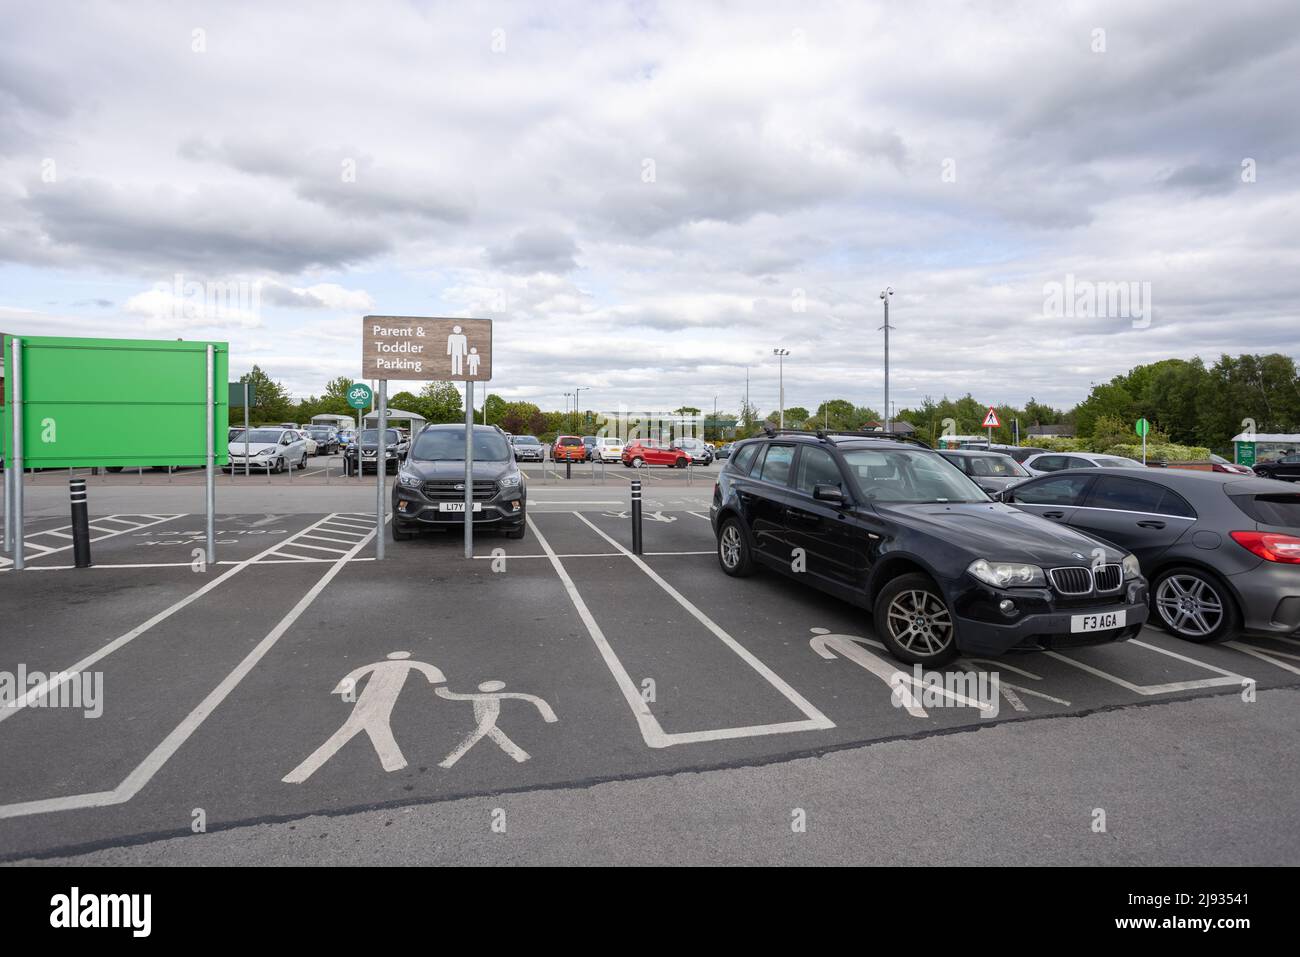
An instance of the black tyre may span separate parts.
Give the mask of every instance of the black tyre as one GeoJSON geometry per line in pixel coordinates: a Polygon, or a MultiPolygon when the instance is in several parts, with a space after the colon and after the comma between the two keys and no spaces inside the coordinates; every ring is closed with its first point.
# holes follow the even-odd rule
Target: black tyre
{"type": "Polygon", "coordinates": [[[391,524],[391,533],[393,541],[407,541],[415,537],[415,532],[408,529],[401,523],[394,520],[391,524]]]}
{"type": "Polygon", "coordinates": [[[958,655],[955,621],[939,588],[929,576],[921,573],[909,573],[888,581],[874,602],[874,618],[876,634],[893,656],[906,663],[938,667],[950,661],[958,655]]]}
{"type": "Polygon", "coordinates": [[[1177,637],[1196,643],[1211,643],[1233,638],[1240,632],[1241,618],[1234,599],[1227,587],[1213,573],[1191,566],[1180,566],[1161,570],[1152,582],[1149,600],[1153,622],[1177,637]]]}
{"type": "Polygon", "coordinates": [[[285,463],[283,457],[281,457],[276,460],[273,471],[277,474],[281,473],[285,471],[285,463]]]}
{"type": "Polygon", "coordinates": [[[743,528],[736,518],[726,518],[720,526],[717,538],[717,551],[719,563],[724,573],[734,577],[746,577],[754,573],[755,568],[749,545],[743,528]]]}
{"type": "Polygon", "coordinates": [[[297,466],[298,470],[303,470],[307,468],[308,462],[308,457],[305,451],[299,462],[297,466]]]}
{"type": "Polygon", "coordinates": [[[689,461],[684,458],[679,458],[675,463],[677,468],[684,469],[688,467],[689,461]]]}
{"type": "Polygon", "coordinates": [[[634,468],[638,468],[642,467],[644,460],[639,456],[635,456],[631,461],[630,465],[634,468]]]}

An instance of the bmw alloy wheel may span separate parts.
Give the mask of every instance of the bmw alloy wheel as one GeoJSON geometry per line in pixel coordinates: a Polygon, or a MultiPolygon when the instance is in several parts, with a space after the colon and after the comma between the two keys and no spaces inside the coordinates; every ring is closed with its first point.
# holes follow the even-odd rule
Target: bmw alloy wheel
{"type": "Polygon", "coordinates": [[[892,638],[904,649],[918,655],[928,656],[942,652],[952,642],[953,636],[952,622],[946,607],[936,596],[928,592],[914,589],[898,593],[888,607],[886,617],[892,638]]]}

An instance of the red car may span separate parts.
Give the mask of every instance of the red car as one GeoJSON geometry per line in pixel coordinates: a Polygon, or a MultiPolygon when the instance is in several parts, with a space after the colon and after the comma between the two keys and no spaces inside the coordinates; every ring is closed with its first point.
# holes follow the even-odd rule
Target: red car
{"type": "Polygon", "coordinates": [[[579,436],[559,435],[552,447],[552,461],[556,462],[565,461],[571,461],[582,462],[587,460],[587,447],[579,436]]]}
{"type": "Polygon", "coordinates": [[[686,468],[691,461],[688,453],[674,446],[642,440],[634,440],[624,447],[621,460],[626,467],[640,467],[644,465],[662,465],[671,467],[686,468]]]}

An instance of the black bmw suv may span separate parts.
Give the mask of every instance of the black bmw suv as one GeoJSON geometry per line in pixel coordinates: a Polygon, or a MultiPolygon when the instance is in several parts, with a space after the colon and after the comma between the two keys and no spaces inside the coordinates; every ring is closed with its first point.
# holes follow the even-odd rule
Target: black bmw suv
{"type": "Polygon", "coordinates": [[[1136,557],[1100,540],[991,500],[968,476],[923,443],[875,434],[773,432],[738,444],[716,483],[710,512],[722,570],[733,577],[751,573],[757,563],[768,566],[873,612],[876,635],[897,658],[909,663],[940,666],[960,653],[994,655],[1010,650],[1095,644],[1134,637],[1148,617],[1147,588],[1136,557]]]}
{"type": "MultiPolygon", "coordinates": [[[[427,425],[417,436],[393,486],[392,501],[392,537],[400,542],[409,539],[420,529],[463,525],[465,510],[465,426],[457,424],[427,425]]],[[[511,447],[504,433],[496,426],[477,426],[473,427],[473,524],[502,529],[509,538],[523,538],[526,532],[526,488],[524,476],[515,463],[511,447]]]]}

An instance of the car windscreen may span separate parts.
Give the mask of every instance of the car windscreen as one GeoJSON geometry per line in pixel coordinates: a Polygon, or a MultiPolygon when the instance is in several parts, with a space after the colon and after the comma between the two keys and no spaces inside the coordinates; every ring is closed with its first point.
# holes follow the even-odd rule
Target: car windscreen
{"type": "Polygon", "coordinates": [[[540,444],[539,440],[534,436],[529,436],[519,436],[514,439],[514,444],[519,445],[536,445],[540,444]]]}
{"type": "Polygon", "coordinates": [[[937,453],[908,449],[864,450],[844,451],[843,459],[863,498],[869,501],[918,504],[929,503],[973,503],[990,501],[989,497],[960,470],[937,453]]]}
{"type": "Polygon", "coordinates": [[[1114,457],[1097,457],[1093,460],[1097,466],[1109,468],[1146,468],[1143,464],[1133,459],[1114,457]]]}
{"type": "MultiPolygon", "coordinates": [[[[378,442],[378,429],[366,429],[361,432],[359,440],[361,444],[374,444],[378,442]]],[[[399,433],[393,429],[385,430],[385,444],[390,446],[395,445],[400,441],[399,433]]]]}
{"type": "Polygon", "coordinates": [[[574,437],[563,437],[558,440],[557,445],[564,447],[570,447],[579,446],[583,444],[580,438],[574,437]]]}
{"type": "MultiPolygon", "coordinates": [[[[454,460],[464,461],[465,456],[465,429],[440,429],[423,432],[416,440],[412,454],[413,459],[427,461],[454,460]]],[[[511,457],[510,445],[499,432],[475,430],[473,434],[473,457],[480,461],[508,461],[511,457]]]]}
{"type": "Polygon", "coordinates": [[[999,477],[1023,477],[1028,476],[1028,472],[1008,456],[970,456],[968,462],[971,474],[978,476],[999,477]]]}
{"type": "Polygon", "coordinates": [[[1294,528],[1300,528],[1300,493],[1274,493],[1258,495],[1230,495],[1235,504],[1250,517],[1261,524],[1294,528]]]}
{"type": "Polygon", "coordinates": [[[283,433],[280,429],[253,429],[248,432],[247,437],[241,432],[237,439],[241,445],[246,439],[249,444],[266,443],[278,443],[283,433]]]}
{"type": "Polygon", "coordinates": [[[323,428],[309,429],[308,434],[315,438],[328,438],[331,430],[323,428]]]}

